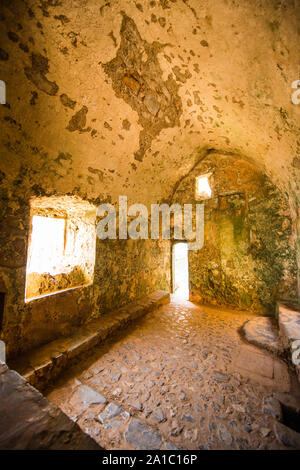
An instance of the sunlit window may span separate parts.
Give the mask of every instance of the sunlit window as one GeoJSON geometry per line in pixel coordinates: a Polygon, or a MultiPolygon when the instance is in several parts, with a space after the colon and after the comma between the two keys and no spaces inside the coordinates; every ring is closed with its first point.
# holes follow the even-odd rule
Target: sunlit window
{"type": "Polygon", "coordinates": [[[66,220],[61,218],[56,218],[37,216],[33,216],[32,221],[32,228],[30,248],[29,259],[27,270],[28,274],[35,272],[40,274],[44,273],[48,273],[52,275],[58,274],[62,269],[62,263],[64,251],[65,229],[66,220]]]}
{"type": "Polygon", "coordinates": [[[212,194],[212,191],[209,182],[209,176],[211,175],[205,175],[201,176],[196,177],[196,195],[197,199],[207,199],[211,198],[212,194]]]}
{"type": "Polygon", "coordinates": [[[66,196],[58,197],[47,197],[32,199],[31,204],[31,230],[29,236],[29,243],[26,273],[25,302],[66,290],[90,285],[93,281],[95,258],[96,234],[95,228],[96,216],[96,207],[85,201],[75,198],[66,196]]]}

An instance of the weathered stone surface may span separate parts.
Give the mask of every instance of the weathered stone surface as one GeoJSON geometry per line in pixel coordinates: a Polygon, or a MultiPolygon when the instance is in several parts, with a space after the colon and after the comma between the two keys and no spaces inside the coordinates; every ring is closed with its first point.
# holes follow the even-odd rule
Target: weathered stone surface
{"type": "Polygon", "coordinates": [[[109,429],[118,426],[129,420],[130,414],[114,403],[110,403],[104,410],[103,412],[99,414],[97,419],[99,420],[104,427],[109,429]]]}
{"type": "Polygon", "coordinates": [[[214,371],[212,375],[213,380],[215,380],[217,382],[221,383],[225,382],[225,383],[229,381],[229,377],[225,374],[219,371],[214,371]]]}
{"type": "Polygon", "coordinates": [[[278,320],[281,338],[286,349],[290,347],[292,342],[296,340],[300,340],[300,312],[296,308],[298,307],[290,307],[279,302],[278,307],[278,320]]]}
{"type": "Polygon", "coordinates": [[[182,112],[182,103],[178,92],[179,86],[171,75],[164,79],[158,57],[158,53],[164,49],[165,45],[158,42],[149,43],[143,39],[134,21],[122,11],[122,22],[120,31],[121,41],[115,57],[103,65],[103,69],[111,81],[113,89],[117,97],[122,99],[132,107],[138,114],[142,130],[139,135],[139,149],[134,154],[135,160],[142,162],[147,151],[150,147],[153,140],[163,129],[173,127],[179,124],[179,119],[182,112]]]}
{"type": "Polygon", "coordinates": [[[27,76],[28,80],[32,81],[37,88],[42,91],[49,95],[56,95],[59,89],[58,85],[54,82],[49,81],[46,76],[49,71],[48,59],[40,54],[32,54],[31,59],[32,64],[31,68],[26,66],[24,70],[26,76],[27,76]]]}
{"type": "Polygon", "coordinates": [[[103,404],[107,403],[107,401],[105,397],[95,391],[91,388],[85,385],[80,385],[75,391],[72,396],[71,399],[71,405],[75,406],[79,405],[82,409],[83,410],[87,409],[91,404],[103,404]]]}
{"type": "Polygon", "coordinates": [[[110,381],[110,382],[114,383],[118,382],[121,376],[121,374],[119,373],[114,374],[111,378],[110,381]]]}
{"type": "Polygon", "coordinates": [[[274,425],[274,431],[277,438],[281,443],[290,448],[300,450],[300,433],[298,433],[290,428],[282,424],[283,423],[276,422],[274,425]]]}
{"type": "Polygon", "coordinates": [[[236,349],[230,368],[234,371],[239,371],[243,376],[247,376],[256,382],[260,383],[272,388],[273,391],[285,392],[289,392],[291,387],[291,380],[289,374],[287,365],[276,357],[268,352],[251,345],[246,345],[244,344],[236,349]]]}
{"type": "Polygon", "coordinates": [[[161,408],[157,408],[152,414],[152,418],[159,423],[166,421],[166,416],[164,412],[161,408]]]}
{"type": "Polygon", "coordinates": [[[298,341],[300,345],[300,306],[295,304],[289,305],[279,302],[277,305],[277,311],[279,328],[280,334],[280,338],[284,348],[288,352],[292,365],[295,368],[299,383],[300,381],[300,364],[297,363],[300,357],[298,341]]]}
{"type": "Polygon", "coordinates": [[[0,375],[5,372],[6,372],[8,368],[6,364],[4,363],[0,363],[0,375]]]}
{"type": "Polygon", "coordinates": [[[279,340],[278,330],[276,327],[275,320],[271,318],[267,317],[259,317],[249,320],[243,327],[243,331],[245,338],[248,342],[276,353],[280,352],[281,348],[279,340]]]}
{"type": "MultiPolygon", "coordinates": [[[[129,203],[142,202],[149,207],[153,202],[172,201],[195,203],[195,177],[211,171],[213,197],[205,202],[205,241],[203,249],[190,253],[191,293],[195,299],[260,311],[273,310],[276,297],[296,299],[299,264],[299,145],[298,106],[292,104],[291,71],[298,71],[298,19],[297,2],[222,2],[222,7],[214,0],[204,2],[163,0],[138,3],[129,1],[79,2],[5,0],[0,3],[1,78],[8,84],[8,103],[1,107],[0,212],[1,220],[0,283],[5,299],[1,336],[7,344],[8,358],[13,358],[62,336],[70,337],[79,326],[123,305],[156,289],[168,289],[170,285],[170,249],[168,240],[97,240],[94,283],[90,285],[24,304],[25,276],[31,221],[30,206],[35,198],[67,195],[88,201],[96,207],[103,201],[116,205],[119,194],[127,194],[129,203]],[[61,96],[73,98],[74,108],[66,106],[61,96]],[[151,107],[145,105],[147,94],[155,97],[151,107]]],[[[222,406],[207,392],[210,387],[221,388],[223,384],[212,379],[212,370],[228,370],[230,363],[219,363],[232,357],[221,328],[215,340],[225,350],[206,346],[211,352],[205,360],[200,349],[203,380],[199,407],[222,406]]],[[[158,397],[161,402],[173,394],[183,407],[191,401],[189,379],[198,360],[184,352],[188,357],[177,387],[158,397]],[[184,385],[186,397],[179,401],[180,390],[184,385]]],[[[62,365],[50,368],[45,357],[45,368],[37,367],[27,373],[38,380],[44,368],[51,377],[62,365]]],[[[245,393],[242,379],[239,385],[230,378],[231,393],[245,393]]],[[[168,354],[169,363],[159,358],[158,370],[173,375],[168,369],[172,360],[168,354]]],[[[81,343],[72,350],[84,353],[95,338],[81,343]]],[[[263,372],[276,374],[277,366],[267,360],[263,372]]],[[[209,342],[214,328],[208,324],[203,343],[209,342]]],[[[111,326],[101,330],[105,337],[114,331],[111,326]]],[[[131,380],[142,387],[142,373],[137,371],[138,380],[131,380]]],[[[206,448],[214,442],[204,442],[206,448]]],[[[237,445],[246,446],[242,439],[237,445]]]]}
{"type": "Polygon", "coordinates": [[[281,421],[282,417],[282,410],[279,400],[272,396],[265,396],[263,400],[263,404],[262,409],[263,413],[268,414],[272,416],[279,421],[281,421]]]}
{"type": "MultiPolygon", "coordinates": [[[[119,311],[113,312],[105,316],[100,320],[95,320],[84,327],[78,329],[71,337],[57,340],[27,354],[20,360],[12,361],[11,366],[21,373],[33,385],[42,390],[68,366],[70,366],[76,358],[83,353],[89,352],[109,335],[116,331],[121,327],[138,318],[146,314],[165,303],[169,302],[170,297],[169,293],[162,291],[156,291],[138,302],[130,304],[119,311]]],[[[115,383],[120,379],[121,375],[118,371],[111,379],[111,383],[115,383]]]]}
{"type": "Polygon", "coordinates": [[[212,201],[206,204],[207,228],[212,244],[205,242],[203,254],[191,255],[193,292],[206,301],[216,301],[247,308],[272,308],[275,295],[295,298],[297,269],[294,251],[300,247],[295,231],[299,198],[299,171],[297,106],[291,105],[286,64],[288,49],[290,70],[297,70],[297,15],[295,2],[286,2],[285,8],[278,8],[274,2],[225,4],[221,8],[212,0],[207,1],[208,14],[203,14],[201,2],[156,2],[154,20],[152,3],[145,4],[142,11],[132,2],[107,2],[99,8],[94,1],[85,5],[85,14],[76,14],[72,3],[64,6],[64,15],[59,1],[34,2],[29,9],[24,1],[12,0],[0,4],[0,54],[2,78],[6,83],[14,83],[7,105],[1,107],[1,167],[0,171],[2,228],[0,254],[1,278],[5,279],[6,303],[2,333],[11,358],[71,332],[82,323],[148,293],[153,289],[168,289],[170,284],[170,245],[161,240],[107,241],[97,243],[94,285],[24,304],[25,272],[30,225],[30,201],[41,196],[67,195],[89,201],[96,206],[103,200],[116,205],[119,194],[127,194],[130,202],[154,203],[169,200],[176,190],[181,193],[190,176],[193,183],[197,172],[213,170],[215,181],[212,201]],[[146,108],[145,99],[147,95],[155,96],[154,106],[146,108]],[[285,37],[286,51],[276,46],[285,37]],[[208,60],[214,79],[206,73],[208,60]],[[235,28],[217,27],[230,22],[235,28]],[[268,55],[270,43],[274,45],[272,56],[268,55]],[[245,76],[254,87],[246,86],[245,76]]]}
{"type": "Polygon", "coordinates": [[[142,411],[143,407],[143,405],[140,401],[136,400],[132,400],[134,401],[129,402],[129,406],[138,411],[142,411]]]}
{"type": "Polygon", "coordinates": [[[170,442],[167,442],[165,445],[165,449],[168,450],[180,450],[176,445],[170,442]]]}
{"type": "Polygon", "coordinates": [[[221,424],[219,429],[219,433],[221,440],[225,442],[228,446],[229,445],[232,443],[232,436],[228,429],[227,429],[226,425],[222,424],[221,424]]]}
{"type": "MultiPolygon", "coordinates": [[[[82,361],[72,369],[73,380],[78,379],[107,398],[107,405],[92,405],[81,414],[76,422],[105,448],[114,449],[129,449],[146,446],[143,434],[146,428],[152,439],[154,430],[158,434],[161,442],[161,449],[168,449],[169,438],[177,448],[186,449],[208,448],[213,449],[257,449],[261,447],[279,449],[283,448],[283,444],[275,438],[273,431],[274,421],[281,418],[281,403],[293,408],[300,401],[295,392],[273,394],[274,390],[285,390],[291,386],[286,364],[267,351],[244,343],[238,332],[244,323],[253,317],[253,313],[210,307],[198,307],[190,302],[180,302],[174,297],[173,301],[145,317],[136,328],[129,329],[127,336],[121,333],[95,350],[92,357],[82,361]],[[133,432],[127,432],[132,418],[143,424],[133,426],[133,432]],[[110,383],[115,374],[122,374],[117,383],[110,383]],[[122,412],[133,414],[121,420],[122,412]],[[195,370],[201,372],[202,381],[195,370]],[[161,394],[162,389],[166,389],[165,393],[161,394]]],[[[60,406],[71,418],[78,416],[78,412],[70,404],[74,383],[65,384],[62,377],[60,383],[49,394],[49,399],[60,406]]],[[[289,422],[287,416],[283,415],[283,422],[289,422]]]]}
{"type": "Polygon", "coordinates": [[[172,194],[171,201],[182,205],[188,202],[196,204],[199,200],[195,191],[195,179],[201,175],[210,174],[209,183],[213,193],[212,197],[201,201],[205,204],[204,219],[204,244],[201,250],[193,250],[189,254],[190,299],[202,304],[225,305],[237,308],[250,309],[258,313],[274,314],[278,296],[297,299],[296,267],[297,263],[293,247],[290,242],[292,231],[292,221],[289,215],[288,201],[270,179],[248,160],[235,156],[213,151],[199,159],[198,163],[179,181],[172,194]]]}
{"type": "Polygon", "coordinates": [[[20,376],[16,372],[6,369],[0,376],[0,412],[1,416],[0,425],[0,449],[16,449],[20,450],[31,449],[58,449],[86,449],[95,450],[100,448],[93,439],[83,433],[77,425],[73,422],[57,408],[51,404],[36,390],[32,387],[20,376]]]}
{"type": "Polygon", "coordinates": [[[126,441],[133,445],[134,448],[138,450],[157,450],[161,448],[162,442],[160,437],[158,433],[145,424],[140,421],[134,418],[129,424],[128,428],[125,434],[126,441]]]}
{"type": "Polygon", "coordinates": [[[284,393],[278,392],[274,394],[274,398],[276,398],[280,403],[280,404],[289,409],[293,410],[294,413],[299,415],[300,417],[300,398],[289,393],[284,393]]]}

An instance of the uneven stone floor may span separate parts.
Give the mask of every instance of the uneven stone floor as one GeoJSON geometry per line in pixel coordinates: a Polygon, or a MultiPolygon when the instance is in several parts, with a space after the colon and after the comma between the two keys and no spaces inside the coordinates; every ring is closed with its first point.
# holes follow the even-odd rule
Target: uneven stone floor
{"type": "Polygon", "coordinates": [[[83,360],[67,372],[46,395],[49,400],[55,403],[74,420],[102,446],[108,449],[173,449],[278,449],[285,448],[277,439],[274,432],[276,409],[272,404],[271,394],[291,391],[297,393],[297,387],[285,364],[270,353],[244,343],[238,332],[244,323],[253,317],[252,313],[224,310],[219,308],[198,306],[190,302],[173,299],[172,302],[151,313],[108,341],[89,357],[83,360]]]}

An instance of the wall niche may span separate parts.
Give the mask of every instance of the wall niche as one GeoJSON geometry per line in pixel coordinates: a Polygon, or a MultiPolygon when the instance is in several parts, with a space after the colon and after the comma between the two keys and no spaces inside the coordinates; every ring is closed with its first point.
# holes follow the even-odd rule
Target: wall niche
{"type": "Polygon", "coordinates": [[[48,197],[38,198],[31,201],[31,221],[26,272],[26,280],[25,301],[27,302],[43,296],[53,294],[65,290],[88,285],[93,282],[95,259],[96,231],[95,233],[96,207],[87,202],[76,198],[63,196],[64,197],[48,197]]]}

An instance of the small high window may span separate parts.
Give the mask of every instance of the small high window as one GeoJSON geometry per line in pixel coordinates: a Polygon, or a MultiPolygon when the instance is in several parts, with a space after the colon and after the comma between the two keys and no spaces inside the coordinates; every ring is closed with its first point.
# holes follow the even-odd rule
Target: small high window
{"type": "Polygon", "coordinates": [[[205,174],[207,175],[197,176],[196,179],[196,199],[207,199],[211,198],[212,194],[212,190],[209,182],[210,174],[205,174]]]}

